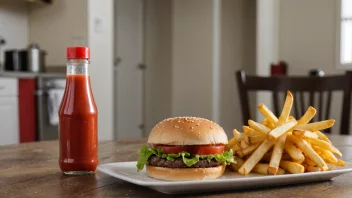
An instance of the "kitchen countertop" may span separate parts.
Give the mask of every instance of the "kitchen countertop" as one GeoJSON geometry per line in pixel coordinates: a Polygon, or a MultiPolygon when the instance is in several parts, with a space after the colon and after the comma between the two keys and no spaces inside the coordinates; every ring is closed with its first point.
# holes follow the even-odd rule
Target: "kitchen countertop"
{"type": "MultiPolygon", "coordinates": [[[[148,188],[135,185],[109,176],[98,171],[95,175],[75,176],[66,176],[61,173],[58,164],[58,141],[45,141],[40,142],[6,146],[0,146],[0,197],[163,197],[166,195],[148,188]]],[[[349,197],[352,193],[352,172],[338,177],[331,181],[275,187],[250,189],[244,190],[228,191],[213,193],[191,194],[190,197],[308,197],[349,197]]],[[[134,161],[138,159],[138,151],[142,145],[146,144],[146,139],[135,139],[133,140],[109,141],[101,141],[99,144],[99,160],[100,164],[113,162],[134,161]]],[[[346,161],[352,161],[352,136],[331,136],[331,140],[335,145],[344,155],[346,161]]]]}
{"type": "Polygon", "coordinates": [[[64,73],[49,73],[45,72],[41,73],[25,72],[20,72],[14,71],[16,72],[0,72],[0,78],[2,77],[19,78],[36,78],[40,77],[51,78],[65,78],[66,74],[64,73]]]}

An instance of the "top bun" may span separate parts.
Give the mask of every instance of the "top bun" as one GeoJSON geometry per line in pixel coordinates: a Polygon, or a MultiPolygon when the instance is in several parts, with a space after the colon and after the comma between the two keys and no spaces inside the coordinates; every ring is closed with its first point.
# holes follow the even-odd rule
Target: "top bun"
{"type": "Polygon", "coordinates": [[[227,144],[228,140],[226,135],[223,129],[216,123],[212,121],[203,118],[191,117],[178,117],[166,119],[157,124],[152,130],[149,136],[148,141],[149,144],[179,145],[204,145],[223,144],[227,144]]]}

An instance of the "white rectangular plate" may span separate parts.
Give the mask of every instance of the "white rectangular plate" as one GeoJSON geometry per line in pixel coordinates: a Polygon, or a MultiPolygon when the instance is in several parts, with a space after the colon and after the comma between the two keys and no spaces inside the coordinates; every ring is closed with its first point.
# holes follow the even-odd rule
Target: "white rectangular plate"
{"type": "Polygon", "coordinates": [[[201,192],[213,191],[230,190],[274,186],[302,183],[322,181],[330,180],[335,177],[345,173],[352,172],[352,163],[347,163],[345,167],[335,170],[323,172],[317,172],[298,174],[292,174],[269,176],[252,173],[244,176],[230,170],[227,170],[222,177],[214,180],[182,181],[165,181],[149,178],[145,170],[137,172],[136,165],[137,162],[119,162],[117,163],[111,163],[99,165],[98,170],[112,176],[128,182],[142,186],[148,187],[163,193],[172,194],[184,193],[201,192]]]}

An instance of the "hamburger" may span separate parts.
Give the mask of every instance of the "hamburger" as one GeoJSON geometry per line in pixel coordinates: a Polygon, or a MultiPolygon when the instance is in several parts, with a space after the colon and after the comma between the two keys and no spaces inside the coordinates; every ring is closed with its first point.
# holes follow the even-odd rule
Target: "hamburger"
{"type": "Polygon", "coordinates": [[[191,117],[176,117],[163,120],[154,127],[149,134],[148,143],[151,147],[144,146],[140,149],[140,153],[137,165],[139,171],[146,167],[147,174],[151,177],[156,179],[173,181],[188,180],[199,180],[216,179],[223,175],[226,165],[234,162],[233,154],[232,150],[225,152],[225,145],[229,142],[223,128],[214,122],[203,118],[191,117]]]}

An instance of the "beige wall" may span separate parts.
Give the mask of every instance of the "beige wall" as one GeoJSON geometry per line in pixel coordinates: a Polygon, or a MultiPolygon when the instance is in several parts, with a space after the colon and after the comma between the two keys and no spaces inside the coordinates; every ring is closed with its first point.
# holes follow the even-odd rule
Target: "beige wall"
{"type": "Polygon", "coordinates": [[[0,35],[6,40],[6,44],[0,50],[0,66],[4,61],[4,56],[3,54],[5,50],[14,49],[22,49],[27,47],[28,39],[28,19],[27,4],[23,1],[18,1],[0,0],[0,35]]]}
{"type": "Polygon", "coordinates": [[[213,0],[173,0],[172,41],[172,101],[172,116],[198,116],[212,119],[212,44],[212,36],[213,29],[212,22],[213,0]]]}
{"type": "Polygon", "coordinates": [[[176,0],[173,5],[173,37],[172,64],[173,69],[172,78],[172,102],[173,106],[172,113],[174,116],[185,115],[200,116],[212,119],[216,117],[212,107],[215,98],[214,93],[219,93],[219,123],[225,130],[229,136],[232,136],[232,130],[235,128],[241,129],[242,123],[238,92],[234,73],[241,68],[252,74],[256,72],[256,32],[256,0],[224,0],[220,1],[221,5],[219,9],[220,13],[220,44],[220,61],[219,76],[214,76],[214,68],[218,66],[214,62],[215,44],[217,46],[214,29],[216,26],[214,19],[215,11],[216,7],[213,1],[182,1],[176,0]],[[220,90],[216,91],[213,82],[219,80],[220,90]]]}
{"type": "Polygon", "coordinates": [[[336,43],[335,39],[336,29],[336,9],[337,1],[325,0],[280,0],[280,39],[279,54],[280,58],[288,62],[289,66],[289,74],[298,75],[307,75],[310,69],[319,68],[324,70],[328,74],[333,74],[344,73],[336,69],[335,63],[336,43]]]}
{"type": "Polygon", "coordinates": [[[171,116],[171,28],[172,26],[171,19],[172,0],[145,0],[145,56],[145,61],[147,68],[145,71],[145,117],[145,129],[148,134],[152,127],[162,120],[171,116]]]}
{"type": "Polygon", "coordinates": [[[279,38],[278,40],[279,34],[279,11],[278,13],[279,0],[269,0],[265,1],[257,0],[257,43],[256,47],[257,55],[257,61],[256,74],[259,75],[266,75],[266,76],[270,75],[270,63],[278,61],[279,57],[278,58],[279,52],[279,38]]]}
{"type": "Polygon", "coordinates": [[[66,52],[65,50],[67,46],[78,45],[88,45],[87,35],[88,33],[87,10],[87,0],[59,0],[50,5],[42,5],[34,4],[30,6],[28,17],[29,23],[29,42],[34,42],[39,43],[40,47],[48,52],[47,58],[46,60],[47,66],[56,66],[65,65],[66,59],[66,52]]]}
{"type": "MultiPolygon", "coordinates": [[[[279,55],[280,59],[287,61],[289,65],[289,75],[307,75],[310,69],[318,68],[324,70],[326,75],[343,74],[345,71],[336,69],[335,61],[336,45],[336,19],[337,15],[336,11],[337,1],[325,0],[280,0],[280,20],[279,55]]],[[[333,129],[334,134],[338,132],[340,124],[340,118],[342,103],[342,92],[333,94],[333,100],[330,117],[337,120],[333,129]]]]}
{"type": "MultiPolygon", "coordinates": [[[[257,37],[256,39],[257,33],[256,35],[257,27],[257,1],[255,0],[246,0],[244,4],[244,15],[245,25],[243,29],[244,39],[245,44],[243,45],[242,56],[244,57],[243,64],[242,68],[249,74],[254,75],[256,72],[256,62],[257,64],[256,55],[256,51],[257,37]]],[[[255,116],[257,111],[256,106],[257,101],[256,99],[256,95],[254,92],[249,94],[250,100],[249,102],[250,106],[250,114],[251,116],[255,116]]]]}
{"type": "MultiPolygon", "coordinates": [[[[257,11],[256,18],[257,19],[256,26],[256,75],[263,76],[270,76],[270,64],[273,62],[277,62],[279,58],[278,56],[279,52],[279,0],[267,0],[265,1],[257,0],[256,13],[257,11]]],[[[267,91],[260,91],[256,93],[256,103],[255,107],[262,103],[266,105],[271,109],[272,103],[272,94],[267,91]]],[[[254,108],[256,111],[256,116],[251,115],[251,117],[259,121],[264,117],[254,108]]]]}
{"type": "Polygon", "coordinates": [[[242,34],[244,35],[244,39],[243,44],[241,47],[241,54],[243,57],[243,64],[242,68],[248,73],[251,74],[255,74],[256,70],[256,44],[257,18],[257,11],[256,13],[257,5],[257,1],[255,0],[246,0],[243,2],[243,6],[242,25],[244,26],[242,30],[242,34]]]}
{"type": "MultiPolygon", "coordinates": [[[[230,137],[232,136],[232,130],[235,128],[242,131],[242,121],[239,95],[235,78],[235,71],[242,69],[249,73],[255,73],[255,35],[256,20],[255,18],[256,4],[255,0],[240,0],[236,1],[230,0],[222,0],[221,35],[221,103],[221,118],[219,123],[225,130],[230,137]]],[[[251,102],[255,102],[253,99],[251,102]]]]}

